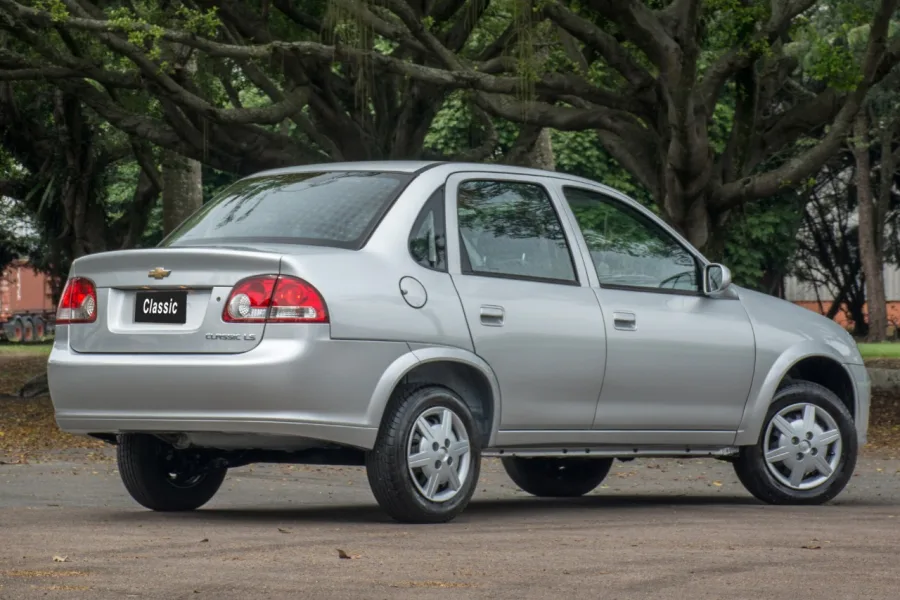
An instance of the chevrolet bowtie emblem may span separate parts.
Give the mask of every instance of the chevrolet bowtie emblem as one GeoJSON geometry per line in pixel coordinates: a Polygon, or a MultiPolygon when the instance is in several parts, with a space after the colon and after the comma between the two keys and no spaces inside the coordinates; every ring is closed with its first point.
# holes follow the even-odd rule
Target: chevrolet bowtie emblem
{"type": "Polygon", "coordinates": [[[153,278],[157,280],[160,280],[170,275],[171,271],[165,269],[161,267],[158,267],[148,272],[148,277],[153,278]]]}

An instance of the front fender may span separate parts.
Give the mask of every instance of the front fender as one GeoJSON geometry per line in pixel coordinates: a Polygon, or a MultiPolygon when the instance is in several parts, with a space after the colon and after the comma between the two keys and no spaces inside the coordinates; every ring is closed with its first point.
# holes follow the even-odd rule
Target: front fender
{"type": "Polygon", "coordinates": [[[456,362],[475,368],[486,378],[490,385],[493,402],[493,416],[488,447],[493,446],[499,429],[501,410],[500,389],[494,372],[486,362],[471,351],[454,347],[413,345],[408,353],[402,355],[389,365],[378,382],[371,396],[366,417],[366,426],[379,427],[387,404],[396,388],[411,371],[421,365],[434,362],[456,362]]]}
{"type": "MultiPolygon", "coordinates": [[[[845,365],[845,357],[828,344],[811,340],[806,340],[790,347],[767,365],[760,363],[767,362],[758,357],[756,371],[740,425],[736,434],[734,446],[757,444],[766,414],[780,383],[793,366],[806,358],[819,357],[831,359],[841,366],[852,380],[856,381],[845,365]]],[[[854,402],[858,402],[856,391],[854,385],[854,402]]]]}

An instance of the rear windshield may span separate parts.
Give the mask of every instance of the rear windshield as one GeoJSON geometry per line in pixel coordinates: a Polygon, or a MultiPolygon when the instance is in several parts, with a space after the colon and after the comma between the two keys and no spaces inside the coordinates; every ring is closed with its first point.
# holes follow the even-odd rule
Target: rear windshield
{"type": "Polygon", "coordinates": [[[162,242],[161,246],[177,246],[249,242],[305,244],[357,249],[362,247],[387,210],[413,177],[409,174],[377,172],[303,172],[243,179],[228,187],[190,217],[162,242]]]}

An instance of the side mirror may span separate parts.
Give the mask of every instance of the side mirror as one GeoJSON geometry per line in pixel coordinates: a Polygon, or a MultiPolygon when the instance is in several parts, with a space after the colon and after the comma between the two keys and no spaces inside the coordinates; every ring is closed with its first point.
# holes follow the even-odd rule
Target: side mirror
{"type": "Polygon", "coordinates": [[[713,263],[705,266],[703,274],[703,291],[705,295],[715,294],[723,291],[731,285],[732,281],[730,270],[722,264],[713,263]]]}

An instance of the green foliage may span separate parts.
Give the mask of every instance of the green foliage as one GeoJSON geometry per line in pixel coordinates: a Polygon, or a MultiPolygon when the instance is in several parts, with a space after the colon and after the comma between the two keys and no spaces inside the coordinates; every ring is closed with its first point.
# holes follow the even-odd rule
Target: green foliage
{"type": "Polygon", "coordinates": [[[612,187],[634,198],[650,208],[655,206],[653,199],[649,192],[638,183],[633,176],[608,155],[599,141],[596,133],[591,131],[575,132],[552,131],[552,136],[555,162],[558,171],[587,178],[612,187]]]}
{"type": "Polygon", "coordinates": [[[765,280],[785,274],[791,257],[797,247],[796,236],[802,221],[802,206],[795,194],[788,193],[781,197],[777,197],[746,205],[729,220],[724,251],[724,261],[731,269],[735,283],[753,289],[769,292],[765,287],[765,280]]]}

